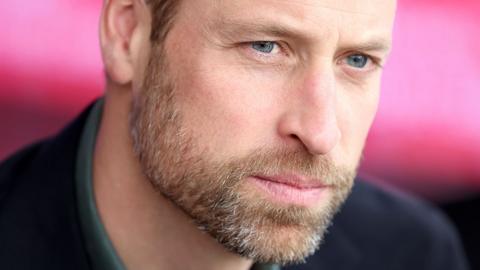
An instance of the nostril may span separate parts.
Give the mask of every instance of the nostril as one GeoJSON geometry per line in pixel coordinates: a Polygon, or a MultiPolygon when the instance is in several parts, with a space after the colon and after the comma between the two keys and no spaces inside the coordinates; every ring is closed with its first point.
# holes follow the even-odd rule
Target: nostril
{"type": "Polygon", "coordinates": [[[295,134],[290,134],[290,137],[295,140],[301,141],[301,139],[295,134]]]}
{"type": "Polygon", "coordinates": [[[299,136],[296,134],[290,134],[289,137],[294,142],[300,146],[300,144],[302,148],[308,152],[310,152],[308,144],[299,136]]]}

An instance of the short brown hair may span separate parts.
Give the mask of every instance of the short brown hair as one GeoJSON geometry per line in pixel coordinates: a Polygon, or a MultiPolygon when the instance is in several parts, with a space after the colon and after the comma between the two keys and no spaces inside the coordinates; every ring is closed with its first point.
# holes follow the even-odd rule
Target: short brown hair
{"type": "Polygon", "coordinates": [[[178,7],[180,3],[180,0],[146,0],[146,2],[150,7],[152,18],[152,29],[150,37],[152,44],[160,43],[165,40],[166,37],[172,26],[174,18],[176,14],[178,7]]]}

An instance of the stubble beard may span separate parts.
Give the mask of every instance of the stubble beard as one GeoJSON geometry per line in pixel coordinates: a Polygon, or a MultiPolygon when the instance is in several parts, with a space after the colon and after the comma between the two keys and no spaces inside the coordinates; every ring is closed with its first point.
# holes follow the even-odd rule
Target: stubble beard
{"type": "Polygon", "coordinates": [[[305,150],[267,149],[255,149],[249,156],[235,157],[219,162],[214,160],[214,155],[201,146],[193,131],[182,125],[182,113],[176,104],[175,84],[172,80],[161,48],[154,48],[146,72],[140,95],[134,100],[130,117],[131,132],[135,150],[145,175],[160,195],[166,197],[191,217],[200,229],[208,233],[229,250],[258,262],[285,264],[301,262],[318,248],[333,216],[338,210],[350,192],[356,171],[337,167],[326,157],[314,157],[305,150]],[[321,180],[325,184],[331,186],[329,201],[317,208],[309,208],[296,205],[283,205],[273,202],[264,196],[245,181],[248,176],[257,175],[271,175],[291,171],[321,180]]]}

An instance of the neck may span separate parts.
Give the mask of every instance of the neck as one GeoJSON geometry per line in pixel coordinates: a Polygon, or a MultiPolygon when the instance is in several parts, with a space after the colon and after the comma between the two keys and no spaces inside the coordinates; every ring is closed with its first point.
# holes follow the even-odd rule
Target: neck
{"type": "Polygon", "coordinates": [[[134,155],[131,138],[129,134],[128,115],[131,104],[131,92],[123,89],[110,89],[107,93],[100,129],[97,138],[93,166],[94,175],[93,183],[96,202],[100,217],[117,252],[128,269],[249,269],[253,262],[230,252],[208,235],[199,230],[188,216],[175,205],[154,190],[142,172],[138,159],[134,155]]]}

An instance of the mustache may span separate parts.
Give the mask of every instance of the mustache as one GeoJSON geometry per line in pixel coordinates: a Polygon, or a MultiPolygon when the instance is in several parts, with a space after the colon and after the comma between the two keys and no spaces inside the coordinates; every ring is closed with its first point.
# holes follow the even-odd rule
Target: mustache
{"type": "Polygon", "coordinates": [[[234,168],[230,173],[238,179],[253,175],[270,175],[295,174],[314,179],[322,184],[337,187],[350,187],[352,181],[356,174],[356,168],[348,168],[336,165],[329,156],[319,156],[313,155],[305,150],[293,150],[281,149],[277,150],[265,149],[258,149],[240,159],[232,160],[228,161],[224,166],[234,168]]]}

